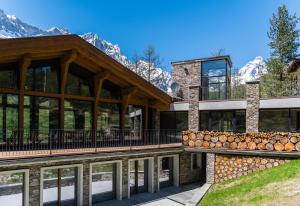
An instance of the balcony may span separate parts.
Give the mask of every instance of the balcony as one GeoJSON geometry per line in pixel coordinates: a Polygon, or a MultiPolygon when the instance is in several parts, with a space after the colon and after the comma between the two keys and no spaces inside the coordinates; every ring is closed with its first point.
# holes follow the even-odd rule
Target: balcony
{"type": "Polygon", "coordinates": [[[182,146],[181,133],[173,130],[148,130],[140,131],[111,129],[107,130],[50,130],[46,131],[38,130],[23,130],[17,129],[9,132],[2,130],[1,133],[6,134],[0,143],[0,159],[7,159],[24,158],[50,156],[67,155],[82,154],[108,152],[114,152],[140,150],[148,149],[180,147],[182,146]]]}

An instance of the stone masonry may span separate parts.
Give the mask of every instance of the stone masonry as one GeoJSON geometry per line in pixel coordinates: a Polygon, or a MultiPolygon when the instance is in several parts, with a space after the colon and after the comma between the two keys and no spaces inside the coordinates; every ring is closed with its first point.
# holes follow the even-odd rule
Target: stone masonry
{"type": "Polygon", "coordinates": [[[215,181],[215,154],[213,153],[207,153],[206,156],[206,183],[208,183],[213,184],[215,181]]]}
{"type": "Polygon", "coordinates": [[[199,182],[201,179],[201,173],[202,168],[193,169],[191,168],[192,164],[191,157],[192,153],[182,153],[180,156],[180,162],[179,166],[180,172],[180,184],[186,184],[195,182],[199,182]]]}
{"type": "Polygon", "coordinates": [[[258,132],[259,124],[259,110],[260,100],[259,93],[260,95],[259,86],[259,81],[250,81],[252,82],[247,82],[246,89],[247,106],[246,111],[246,132],[258,132]]]}
{"type": "Polygon", "coordinates": [[[199,86],[191,86],[189,90],[189,106],[188,117],[188,121],[189,129],[194,131],[198,131],[199,127],[199,86]]]}
{"type": "Polygon", "coordinates": [[[290,159],[284,158],[267,157],[259,156],[254,156],[234,155],[230,155],[216,154],[215,163],[215,172],[214,176],[215,182],[220,182],[231,179],[235,178],[251,173],[280,165],[286,162],[290,161],[290,159]]]}
{"type": "Polygon", "coordinates": [[[193,61],[185,61],[187,62],[173,63],[172,66],[172,82],[175,82],[179,84],[182,90],[183,95],[183,99],[185,100],[189,99],[189,87],[193,85],[200,85],[200,81],[201,77],[200,72],[201,74],[201,62],[193,61]]]}

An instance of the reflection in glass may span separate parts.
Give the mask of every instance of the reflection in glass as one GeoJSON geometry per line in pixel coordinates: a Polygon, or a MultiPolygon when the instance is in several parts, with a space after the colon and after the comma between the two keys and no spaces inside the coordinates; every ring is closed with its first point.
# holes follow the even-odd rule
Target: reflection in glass
{"type": "Polygon", "coordinates": [[[21,172],[21,173],[4,174],[0,174],[0,203],[5,205],[12,206],[23,206],[24,204],[23,200],[24,198],[24,189],[25,191],[24,184],[24,178],[25,174],[21,172]]]}
{"type": "Polygon", "coordinates": [[[272,109],[268,110],[260,110],[259,119],[259,127],[260,131],[283,131],[281,132],[289,131],[289,110],[287,109],[272,109]]]}
{"type": "Polygon", "coordinates": [[[103,164],[93,165],[92,168],[92,200],[93,204],[97,203],[101,201],[112,199],[114,199],[116,194],[115,193],[116,187],[115,189],[116,181],[115,183],[116,173],[116,163],[106,163],[108,164],[103,164]]]}
{"type": "Polygon", "coordinates": [[[18,73],[17,75],[18,64],[16,63],[13,63],[9,64],[0,64],[0,87],[5,88],[17,88],[17,79],[18,73]]]}
{"type": "Polygon", "coordinates": [[[48,169],[43,172],[43,205],[46,206],[55,206],[59,205],[64,206],[72,206],[77,205],[77,198],[76,194],[77,190],[77,183],[76,185],[77,177],[77,168],[73,167],[69,168],[48,169]]]}
{"type": "Polygon", "coordinates": [[[59,85],[57,67],[58,69],[58,62],[52,62],[48,63],[34,63],[28,68],[27,73],[25,88],[27,90],[31,91],[35,91],[48,92],[57,93],[59,88],[58,85],[59,85]]]}
{"type": "Polygon", "coordinates": [[[228,62],[224,59],[220,60],[216,60],[206,61],[202,62],[201,67],[201,96],[202,100],[224,99],[226,99],[230,91],[230,68],[227,63],[228,62]]]}
{"type": "Polygon", "coordinates": [[[136,140],[142,138],[143,124],[143,108],[139,106],[129,105],[128,104],[127,112],[125,115],[125,128],[133,132],[134,133],[134,137],[131,138],[136,140]]]}
{"type": "Polygon", "coordinates": [[[28,132],[29,128],[31,130],[39,130],[40,133],[47,135],[51,129],[58,129],[59,127],[59,100],[54,98],[41,97],[29,96],[25,96],[24,99],[24,127],[28,132]]]}
{"type": "Polygon", "coordinates": [[[119,129],[120,127],[120,115],[121,111],[119,110],[121,109],[119,104],[109,103],[104,103],[100,102],[99,109],[99,113],[97,121],[97,128],[102,130],[115,129],[119,129]]]}
{"type": "Polygon", "coordinates": [[[92,103],[87,101],[71,100],[65,100],[64,105],[64,129],[68,130],[81,129],[91,129],[92,123],[92,103]]]}
{"type": "Polygon", "coordinates": [[[108,80],[105,80],[103,83],[100,95],[100,99],[111,99],[120,100],[121,98],[121,88],[117,85],[108,80]]]}
{"type": "Polygon", "coordinates": [[[225,131],[242,132],[240,133],[245,132],[246,116],[245,110],[229,110],[225,111],[201,111],[200,114],[200,130],[215,131],[225,131]]]}
{"type": "Polygon", "coordinates": [[[160,124],[161,129],[166,129],[175,130],[179,132],[180,132],[184,131],[188,129],[188,112],[183,111],[179,111],[173,112],[173,111],[171,112],[161,112],[160,115],[160,124]]]}
{"type": "Polygon", "coordinates": [[[45,170],[43,174],[43,205],[46,206],[56,206],[58,203],[58,169],[48,169],[50,170],[45,170]]]}
{"type": "Polygon", "coordinates": [[[133,194],[144,192],[148,191],[147,190],[148,180],[148,164],[149,160],[145,159],[146,160],[142,159],[143,160],[131,160],[130,163],[130,178],[129,182],[130,186],[130,192],[133,194]]]}
{"type": "Polygon", "coordinates": [[[18,96],[16,95],[2,94],[0,96],[0,142],[6,142],[4,141],[15,139],[16,136],[15,131],[18,127],[18,96]]]}
{"type": "Polygon", "coordinates": [[[160,187],[168,187],[173,185],[173,157],[163,157],[162,159],[161,157],[159,164],[160,164],[159,179],[160,187]]]}
{"type": "Polygon", "coordinates": [[[92,92],[92,82],[93,84],[92,74],[85,69],[78,65],[74,63],[71,63],[69,67],[69,71],[67,80],[66,89],[65,87],[66,94],[76,95],[83,96],[91,96],[92,92]]]}

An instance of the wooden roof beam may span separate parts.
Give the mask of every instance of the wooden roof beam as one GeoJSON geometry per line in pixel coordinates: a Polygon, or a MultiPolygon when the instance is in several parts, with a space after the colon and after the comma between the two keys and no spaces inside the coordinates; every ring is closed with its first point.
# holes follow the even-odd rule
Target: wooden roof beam
{"type": "Polygon", "coordinates": [[[66,55],[61,58],[61,93],[64,93],[66,83],[67,79],[67,76],[69,68],[69,64],[74,61],[75,61],[78,55],[77,51],[75,50],[70,50],[66,55]]]}

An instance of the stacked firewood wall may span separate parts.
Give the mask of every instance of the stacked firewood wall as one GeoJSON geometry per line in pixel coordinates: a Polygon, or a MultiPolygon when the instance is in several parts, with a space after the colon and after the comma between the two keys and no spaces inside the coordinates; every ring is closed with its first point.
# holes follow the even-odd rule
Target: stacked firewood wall
{"type": "Polygon", "coordinates": [[[221,149],[244,150],[255,150],[278,151],[284,151],[289,152],[296,151],[300,152],[300,133],[267,132],[243,133],[220,132],[206,131],[201,131],[197,132],[193,131],[185,131],[182,135],[183,141],[183,145],[191,147],[200,147],[210,149],[221,149]]]}

